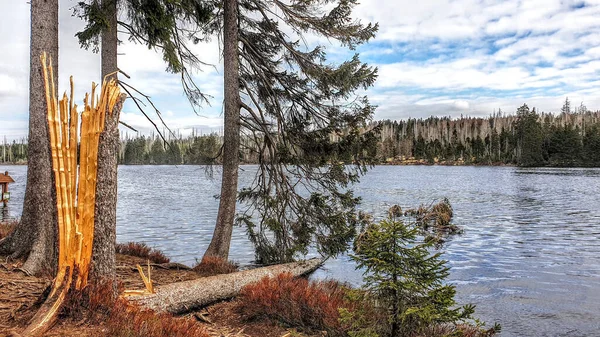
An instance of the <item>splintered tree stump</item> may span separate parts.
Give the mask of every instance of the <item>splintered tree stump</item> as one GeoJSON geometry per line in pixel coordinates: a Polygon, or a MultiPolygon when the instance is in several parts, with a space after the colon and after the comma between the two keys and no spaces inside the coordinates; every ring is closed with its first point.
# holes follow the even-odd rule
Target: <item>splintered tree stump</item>
{"type": "Polygon", "coordinates": [[[187,281],[174,283],[157,287],[154,294],[126,297],[131,302],[158,312],[169,312],[175,314],[182,314],[218,301],[234,297],[238,294],[244,286],[260,281],[263,277],[273,277],[282,273],[289,273],[295,276],[301,276],[314,271],[322,265],[323,261],[315,258],[309,260],[265,267],[228,274],[219,275],[187,281]]]}
{"type": "Polygon", "coordinates": [[[22,334],[26,336],[41,336],[55,323],[59,312],[72,286],[81,291],[87,284],[92,256],[92,247],[94,231],[94,218],[97,176],[99,135],[103,130],[107,116],[113,115],[115,106],[124,100],[117,83],[113,80],[103,82],[99,99],[96,98],[96,85],[92,83],[91,104],[88,104],[88,94],[84,100],[84,109],[80,119],[73,98],[73,81],[71,76],[71,91],[70,100],[65,93],[60,101],[55,95],[55,82],[52,65],[48,66],[46,52],[41,57],[46,100],[51,149],[57,202],[58,238],[58,270],[49,295],[22,334]],[[81,119],[80,137],[78,135],[78,126],[81,119]],[[78,143],[80,148],[79,155],[77,151],[78,143]]]}

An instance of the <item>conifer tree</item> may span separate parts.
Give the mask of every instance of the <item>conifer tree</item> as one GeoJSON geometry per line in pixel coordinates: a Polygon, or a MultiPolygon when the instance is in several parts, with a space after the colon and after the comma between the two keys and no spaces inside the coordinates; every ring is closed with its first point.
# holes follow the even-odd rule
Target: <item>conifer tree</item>
{"type": "Polygon", "coordinates": [[[538,115],[536,112],[535,108],[530,111],[529,107],[525,104],[517,110],[517,120],[514,127],[517,139],[517,164],[524,166],[535,166],[543,163],[542,149],[543,139],[541,123],[538,120],[538,115]]]}
{"type": "Polygon", "coordinates": [[[48,1],[32,0],[31,5],[31,18],[29,108],[28,162],[27,179],[21,222],[13,233],[0,241],[0,254],[9,255],[13,258],[27,257],[22,269],[28,273],[37,275],[55,269],[57,262],[56,254],[57,248],[56,244],[57,236],[54,229],[57,225],[56,202],[56,192],[53,181],[52,165],[47,117],[47,110],[40,58],[41,52],[47,52],[52,58],[52,66],[56,74],[58,74],[59,45],[58,40],[58,1],[48,1]]]}
{"type": "Polygon", "coordinates": [[[157,50],[161,53],[166,65],[166,72],[180,74],[183,90],[196,113],[207,98],[193,80],[191,73],[194,69],[198,69],[205,64],[190,48],[190,44],[199,42],[203,40],[202,36],[194,33],[198,28],[211,20],[211,10],[208,1],[194,0],[182,0],[178,1],[158,0],[141,1],[137,0],[87,0],[78,2],[74,9],[75,14],[86,22],[84,29],[76,34],[82,47],[96,52],[100,50],[102,32],[112,29],[116,32],[117,27],[126,33],[128,41],[146,46],[150,49],[157,50]],[[117,15],[115,9],[122,14],[118,20],[112,18],[117,15]],[[116,27],[110,25],[113,19],[116,23],[116,27]]]}
{"type": "Polygon", "coordinates": [[[570,114],[571,112],[571,105],[569,100],[568,97],[567,97],[561,109],[561,113],[564,114],[570,114]]]}
{"type": "Polygon", "coordinates": [[[166,158],[166,153],[162,143],[159,139],[155,139],[151,147],[150,152],[150,163],[152,164],[156,164],[161,165],[165,164],[166,158]]]}
{"type": "MultiPolygon", "coordinates": [[[[118,69],[117,54],[118,39],[117,26],[128,32],[130,41],[146,45],[150,49],[160,50],[167,65],[167,71],[180,74],[184,91],[194,109],[206,99],[194,82],[190,74],[190,69],[197,68],[203,64],[200,60],[188,47],[190,33],[187,29],[204,23],[209,19],[210,10],[203,6],[203,3],[195,0],[183,0],[179,1],[157,0],[142,1],[134,0],[90,0],[79,2],[75,9],[76,15],[88,22],[84,30],[76,34],[82,46],[87,49],[91,47],[96,51],[101,50],[101,73],[103,78],[117,78],[118,69]],[[117,20],[119,10],[123,13],[126,21],[117,20]]],[[[98,159],[99,163],[95,214],[94,267],[92,272],[102,277],[115,278],[116,207],[117,199],[117,162],[119,139],[118,114],[108,119],[100,140],[98,159]]],[[[124,82],[119,82],[126,93],[132,96],[131,91],[140,92],[124,82]]],[[[159,111],[145,95],[161,119],[159,111]]],[[[147,116],[135,98],[134,99],[141,112],[147,116]]]]}
{"type": "Polygon", "coordinates": [[[456,292],[455,287],[444,283],[448,275],[447,261],[441,259],[441,253],[431,253],[434,243],[433,241],[422,242],[418,237],[420,229],[415,223],[405,223],[401,221],[402,211],[397,205],[390,209],[388,218],[376,223],[369,224],[356,240],[352,259],[357,262],[357,269],[364,268],[364,282],[368,291],[375,294],[377,306],[385,310],[388,318],[386,325],[376,327],[380,336],[391,336],[396,337],[424,335],[424,330],[436,324],[455,323],[471,319],[474,309],[473,305],[457,307],[454,298],[456,292]]]}
{"type": "MultiPolygon", "coordinates": [[[[361,62],[357,54],[337,66],[326,61],[326,47],[304,43],[307,33],[322,36],[351,50],[372,38],[378,25],[364,25],[350,17],[357,0],[318,1],[314,0],[273,1],[261,0],[227,0],[224,10],[223,47],[234,46],[239,71],[232,75],[233,67],[225,66],[225,123],[224,154],[239,155],[239,139],[232,136],[240,134],[249,139],[246,144],[260,164],[252,184],[239,192],[239,200],[249,207],[237,220],[247,225],[249,236],[256,248],[257,261],[265,263],[289,261],[313,244],[325,255],[334,255],[346,249],[347,241],[354,235],[355,207],[359,200],[346,188],[365,171],[369,153],[362,152],[370,145],[375,150],[375,140],[371,132],[363,132],[374,110],[366,98],[356,95],[356,91],[370,87],[376,79],[376,70],[361,62]],[[238,118],[235,123],[227,124],[228,113],[238,118]],[[227,92],[229,75],[236,90],[227,92]],[[227,21],[229,11],[236,13],[233,23],[227,21]],[[343,163],[353,163],[347,168],[343,163]]],[[[219,214],[213,239],[205,256],[227,257],[233,222],[231,210],[235,210],[237,179],[234,184],[223,184],[219,214]]],[[[222,169],[224,178],[233,177],[236,166],[222,169]]],[[[231,55],[225,50],[224,59],[231,55]]]]}

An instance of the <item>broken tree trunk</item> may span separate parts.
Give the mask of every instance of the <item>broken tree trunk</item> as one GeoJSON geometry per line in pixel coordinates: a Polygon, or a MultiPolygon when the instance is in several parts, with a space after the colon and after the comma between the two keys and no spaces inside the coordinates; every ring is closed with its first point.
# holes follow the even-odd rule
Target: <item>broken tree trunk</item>
{"type": "Polygon", "coordinates": [[[104,81],[99,99],[96,100],[95,90],[96,85],[92,83],[91,106],[86,95],[84,111],[81,115],[79,170],[77,163],[78,125],[79,119],[76,106],[73,102],[73,82],[71,77],[71,94],[70,99],[65,95],[59,102],[54,94],[55,86],[53,67],[47,65],[47,57],[44,52],[41,57],[46,96],[53,170],[55,179],[58,226],[58,270],[50,294],[22,334],[26,336],[41,336],[54,324],[60,309],[71,287],[81,290],[87,285],[92,256],[92,246],[94,235],[94,209],[96,194],[99,134],[104,130],[105,119],[111,115],[117,102],[124,100],[115,81],[104,81]]]}
{"type": "Polygon", "coordinates": [[[314,271],[324,262],[319,259],[312,259],[304,261],[296,262],[253,269],[229,274],[219,275],[187,281],[174,283],[155,288],[156,293],[148,295],[126,297],[132,302],[158,312],[169,312],[175,314],[181,314],[206,305],[238,295],[242,288],[246,285],[260,281],[263,277],[273,277],[282,273],[290,273],[294,276],[301,276],[314,271]]]}

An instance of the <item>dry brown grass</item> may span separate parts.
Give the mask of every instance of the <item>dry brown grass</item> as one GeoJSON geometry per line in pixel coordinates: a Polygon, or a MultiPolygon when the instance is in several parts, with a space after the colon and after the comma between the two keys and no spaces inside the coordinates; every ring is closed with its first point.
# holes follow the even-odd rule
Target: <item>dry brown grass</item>
{"type": "Polygon", "coordinates": [[[0,239],[6,237],[12,233],[15,229],[19,222],[18,220],[12,220],[4,222],[0,222],[0,239]]]}
{"type": "Polygon", "coordinates": [[[230,261],[228,261],[218,257],[205,257],[202,261],[191,269],[202,276],[210,276],[222,274],[227,274],[239,271],[238,265],[230,261]]]}
{"type": "Polygon", "coordinates": [[[102,326],[103,332],[100,336],[121,337],[161,337],[165,336],[184,337],[206,337],[210,336],[206,330],[193,319],[176,317],[165,313],[157,313],[132,304],[121,298],[117,298],[114,294],[122,292],[122,286],[115,287],[114,283],[91,284],[82,291],[73,291],[69,294],[69,298],[63,308],[62,319],[74,322],[85,322],[90,325],[102,326]]]}
{"type": "Polygon", "coordinates": [[[328,336],[344,336],[344,329],[340,322],[339,308],[351,306],[345,296],[347,287],[335,281],[325,281],[311,282],[302,278],[294,278],[290,273],[285,273],[273,278],[265,277],[261,281],[247,286],[242,290],[238,301],[237,309],[246,320],[265,319],[285,324],[289,327],[298,328],[308,333],[322,331],[327,331],[328,336]]]}
{"type": "Polygon", "coordinates": [[[137,306],[131,305],[123,299],[119,299],[115,304],[106,322],[106,336],[117,337],[162,337],[166,336],[175,337],[210,337],[209,333],[193,319],[186,317],[175,317],[169,314],[163,313],[157,313],[153,311],[142,309],[137,306]]]}
{"type": "Polygon", "coordinates": [[[170,259],[164,255],[161,251],[155,249],[148,246],[145,243],[129,242],[127,243],[118,243],[116,246],[116,253],[126,255],[138,257],[146,259],[158,264],[169,263],[170,259]]]}

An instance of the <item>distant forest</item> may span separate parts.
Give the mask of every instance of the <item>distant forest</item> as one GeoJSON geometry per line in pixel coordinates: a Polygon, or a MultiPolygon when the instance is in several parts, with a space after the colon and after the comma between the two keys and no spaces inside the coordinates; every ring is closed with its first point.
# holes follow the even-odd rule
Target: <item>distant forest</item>
{"type": "Polygon", "coordinates": [[[380,128],[380,138],[377,152],[381,162],[400,162],[413,159],[428,163],[497,165],[502,164],[525,166],[600,166],[600,111],[591,112],[583,105],[573,110],[567,98],[559,114],[538,113],[535,108],[531,109],[525,104],[518,109],[515,114],[505,115],[502,111],[498,111],[488,118],[462,118],[456,119],[446,118],[411,119],[404,121],[381,121],[376,123],[380,128]]]}
{"type": "MultiPolygon", "coordinates": [[[[379,163],[398,164],[419,163],[423,164],[472,165],[569,166],[600,166],[600,111],[592,112],[582,105],[573,109],[567,98],[559,114],[540,113],[524,104],[513,114],[507,115],[500,110],[487,118],[473,118],[467,117],[455,119],[448,117],[392,121],[388,120],[373,122],[370,126],[380,132],[376,149],[369,149],[375,152],[379,163]]],[[[156,135],[122,139],[119,160],[120,164],[131,165],[218,164],[221,150],[221,137],[215,133],[206,135],[193,134],[187,137],[171,138],[166,142],[156,135]]],[[[0,163],[26,163],[27,141],[23,140],[0,144],[0,163]]],[[[243,136],[240,157],[243,163],[255,163],[252,148],[245,143],[243,136]]]]}

